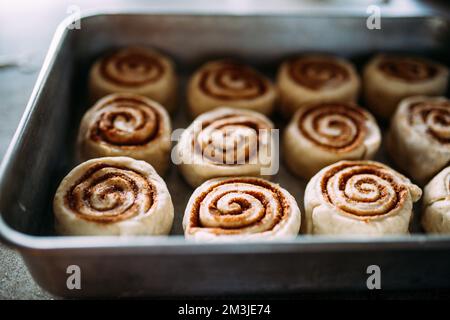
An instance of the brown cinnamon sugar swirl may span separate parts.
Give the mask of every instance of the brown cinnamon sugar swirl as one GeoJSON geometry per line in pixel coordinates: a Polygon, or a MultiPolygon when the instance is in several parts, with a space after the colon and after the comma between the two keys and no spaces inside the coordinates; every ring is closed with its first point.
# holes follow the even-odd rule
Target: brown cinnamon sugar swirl
{"type": "Polygon", "coordinates": [[[416,96],[402,100],[391,122],[391,126],[387,138],[387,149],[391,157],[397,165],[416,181],[421,184],[425,184],[430,178],[450,163],[450,101],[444,97],[432,97],[416,96]]]}
{"type": "Polygon", "coordinates": [[[109,94],[114,93],[127,92],[142,95],[150,98],[162,104],[171,113],[175,107],[177,82],[173,63],[169,58],[154,50],[141,47],[128,47],[116,51],[97,60],[91,69],[89,79],[90,94],[93,102],[109,94]]]}
{"type": "Polygon", "coordinates": [[[276,145],[272,133],[273,125],[271,121],[260,113],[248,110],[228,108],[219,108],[201,115],[183,132],[176,148],[177,160],[181,172],[189,184],[195,187],[210,178],[228,176],[257,176],[274,174],[273,170],[277,165],[277,155],[274,149],[276,145]]]}
{"type": "Polygon", "coordinates": [[[448,69],[444,66],[434,62],[422,58],[405,56],[380,54],[374,57],[366,66],[363,73],[364,93],[366,103],[373,113],[382,117],[387,118],[393,115],[400,101],[404,98],[416,95],[441,95],[445,93],[447,87],[448,77],[448,69]]]}
{"type": "Polygon", "coordinates": [[[143,161],[139,161],[126,157],[106,157],[87,161],[74,168],[61,182],[56,192],[53,204],[56,230],[62,235],[160,235],[169,233],[173,222],[173,207],[170,195],[164,182],[150,165],[143,161]]]}
{"type": "Polygon", "coordinates": [[[295,199],[284,189],[278,185],[259,178],[249,177],[231,177],[229,178],[220,178],[208,180],[195,190],[190,199],[185,212],[183,223],[186,238],[198,241],[231,241],[254,240],[267,240],[296,237],[299,231],[301,220],[301,214],[295,199]]]}
{"type": "Polygon", "coordinates": [[[302,178],[310,178],[324,167],[340,160],[349,159],[369,159],[373,157],[381,144],[381,135],[377,124],[372,115],[365,110],[352,103],[323,103],[303,108],[297,111],[284,133],[283,144],[283,149],[285,161],[291,171],[302,178]]]}
{"type": "Polygon", "coordinates": [[[450,234],[450,166],[448,166],[440,172],[425,186],[424,191],[422,220],[422,225],[426,232],[431,233],[441,233],[450,234]]]}
{"type": "Polygon", "coordinates": [[[287,117],[291,116],[299,109],[311,104],[316,104],[324,102],[355,102],[357,98],[360,85],[360,80],[354,68],[348,61],[335,57],[324,55],[306,55],[285,61],[280,67],[277,78],[277,83],[279,91],[279,98],[283,114],[287,117]]]}
{"type": "Polygon", "coordinates": [[[187,97],[190,110],[193,116],[197,116],[202,113],[209,111],[215,108],[223,106],[248,109],[262,113],[267,115],[272,113],[276,96],[275,90],[269,79],[250,67],[239,63],[228,60],[218,60],[207,63],[194,73],[189,82],[187,92],[187,97]]]}
{"type": "Polygon", "coordinates": [[[78,152],[81,160],[107,156],[128,156],[140,160],[145,160],[155,168],[159,174],[163,174],[166,170],[169,162],[171,126],[169,117],[166,110],[158,103],[145,97],[133,94],[122,93],[109,95],[99,100],[84,116],[81,123],[78,136],[78,152]]]}
{"type": "Polygon", "coordinates": [[[312,178],[308,184],[305,193],[305,214],[306,232],[312,234],[357,235],[368,235],[403,234],[408,233],[409,225],[412,215],[413,203],[419,200],[421,196],[421,189],[410,182],[407,178],[385,165],[374,161],[340,161],[323,169],[312,178]]]}

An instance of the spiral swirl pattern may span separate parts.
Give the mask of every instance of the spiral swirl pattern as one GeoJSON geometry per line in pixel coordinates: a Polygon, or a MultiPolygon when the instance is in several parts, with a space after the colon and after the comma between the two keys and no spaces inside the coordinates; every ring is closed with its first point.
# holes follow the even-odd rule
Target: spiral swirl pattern
{"type": "Polygon", "coordinates": [[[320,182],[322,192],[324,197],[328,203],[346,213],[363,217],[385,215],[402,206],[408,194],[408,187],[399,177],[397,173],[386,167],[375,163],[367,162],[342,162],[330,167],[324,174],[320,182]]]}
{"type": "Polygon", "coordinates": [[[271,231],[284,220],[287,219],[291,211],[288,199],[281,189],[275,185],[260,179],[259,178],[233,178],[222,180],[211,185],[200,194],[195,200],[193,205],[189,210],[189,218],[188,225],[191,233],[201,230],[217,235],[253,234],[271,231]]]}
{"type": "Polygon", "coordinates": [[[109,165],[104,163],[97,163],[90,167],[86,172],[68,191],[66,195],[66,200],[71,210],[81,218],[90,221],[101,223],[109,223],[116,222],[131,218],[135,216],[145,214],[153,206],[155,191],[154,187],[145,176],[138,172],[127,168],[109,165]]]}
{"type": "Polygon", "coordinates": [[[323,104],[314,106],[303,112],[299,118],[298,127],[301,133],[309,140],[313,143],[326,149],[338,152],[348,152],[361,144],[367,133],[367,128],[365,123],[368,118],[364,111],[357,107],[347,104],[331,103],[333,104],[323,104]]]}
{"type": "Polygon", "coordinates": [[[117,146],[131,146],[144,145],[157,138],[162,128],[161,116],[158,111],[152,104],[150,100],[136,96],[115,95],[115,96],[105,101],[101,105],[96,108],[95,118],[90,129],[90,136],[93,141],[106,143],[117,146]]]}
{"type": "Polygon", "coordinates": [[[341,65],[334,61],[329,59],[321,59],[317,57],[315,58],[299,58],[291,61],[288,65],[290,77],[298,84],[313,90],[317,90],[327,88],[334,88],[339,86],[343,83],[348,80],[350,76],[348,70],[341,65]]]}
{"type": "Polygon", "coordinates": [[[207,66],[201,71],[199,85],[203,93],[213,98],[227,101],[238,100],[247,100],[257,98],[265,94],[268,90],[268,84],[264,77],[249,67],[236,63],[228,61],[221,61],[223,62],[214,63],[207,66]]]}
{"type": "Polygon", "coordinates": [[[128,48],[116,52],[101,61],[100,72],[103,77],[111,82],[121,86],[139,86],[155,82],[160,79],[165,71],[164,66],[159,59],[159,57],[148,50],[137,48],[128,48]]]}
{"type": "Polygon", "coordinates": [[[446,145],[450,145],[450,102],[446,101],[430,101],[415,102],[409,106],[409,121],[410,125],[420,132],[429,136],[440,143],[446,145]]]}
{"type": "Polygon", "coordinates": [[[269,131],[272,127],[270,123],[263,121],[257,118],[252,118],[249,114],[231,111],[222,114],[222,115],[208,121],[201,123],[201,130],[195,132],[193,138],[193,143],[196,148],[195,152],[211,163],[232,165],[249,163],[251,159],[257,155],[262,144],[268,144],[265,138],[264,132],[270,133],[269,131]]]}
{"type": "Polygon", "coordinates": [[[410,58],[405,58],[385,57],[379,64],[379,69],[386,74],[392,77],[409,82],[418,82],[430,79],[434,77],[437,73],[437,68],[431,64],[425,61],[420,59],[410,58]]]}

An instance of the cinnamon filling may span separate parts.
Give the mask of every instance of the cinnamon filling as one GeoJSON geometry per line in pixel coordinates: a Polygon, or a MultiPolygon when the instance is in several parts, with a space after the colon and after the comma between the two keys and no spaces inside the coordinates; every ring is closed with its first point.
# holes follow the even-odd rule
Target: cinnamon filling
{"type": "Polygon", "coordinates": [[[280,189],[260,179],[242,178],[232,178],[230,179],[213,185],[199,195],[195,200],[190,212],[190,218],[189,225],[193,233],[197,231],[207,229],[208,232],[218,235],[233,235],[245,233],[259,233],[273,230],[282,220],[287,219],[290,208],[288,201],[280,189]],[[206,206],[208,213],[220,221],[220,225],[216,226],[205,225],[200,217],[201,213],[201,206],[206,206]],[[256,217],[246,217],[246,214],[253,209],[258,212],[256,217]],[[221,207],[221,202],[225,199],[226,208],[221,207]],[[270,221],[266,221],[269,214],[270,216],[270,221]]]}
{"type": "Polygon", "coordinates": [[[348,81],[350,75],[347,69],[341,65],[331,60],[316,58],[299,58],[290,62],[288,67],[290,76],[296,83],[312,90],[317,90],[337,87],[348,81]]]}
{"type": "Polygon", "coordinates": [[[450,102],[446,101],[433,101],[425,101],[414,103],[409,106],[409,124],[420,132],[427,135],[438,142],[444,145],[450,146],[450,102]]]}
{"type": "Polygon", "coordinates": [[[201,132],[194,136],[192,142],[195,152],[212,163],[220,165],[234,165],[250,163],[250,160],[258,155],[261,141],[260,130],[271,130],[270,126],[264,122],[252,119],[245,115],[241,115],[234,113],[215,118],[201,124],[201,132]]]}
{"type": "Polygon", "coordinates": [[[348,152],[360,146],[367,134],[367,129],[366,125],[367,117],[362,109],[346,104],[340,104],[334,103],[332,104],[322,104],[310,108],[301,115],[298,122],[298,127],[303,136],[309,140],[314,144],[324,149],[335,152],[348,152]]]}
{"type": "Polygon", "coordinates": [[[207,69],[201,72],[199,84],[201,91],[211,97],[218,99],[231,101],[232,100],[248,100],[258,98],[267,92],[268,88],[265,79],[259,74],[248,67],[236,63],[226,62],[218,66],[207,69]]]}
{"type": "Polygon", "coordinates": [[[327,202],[346,213],[358,216],[378,216],[387,214],[393,211],[404,203],[408,192],[407,187],[396,178],[386,168],[372,164],[364,164],[344,163],[330,168],[323,176],[321,182],[321,187],[322,193],[327,202]]]}
{"type": "Polygon", "coordinates": [[[437,73],[437,68],[433,65],[423,60],[415,58],[400,58],[391,57],[383,59],[380,63],[378,67],[384,73],[389,76],[402,80],[406,82],[418,82],[430,79],[434,77],[437,73]]]}
{"type": "Polygon", "coordinates": [[[114,53],[101,61],[100,68],[100,73],[103,78],[107,79],[111,82],[123,86],[129,86],[131,87],[144,85],[158,81],[162,76],[165,70],[158,58],[149,53],[144,50],[134,49],[135,50],[129,49],[114,53]]]}
{"type": "Polygon", "coordinates": [[[86,220],[101,223],[112,223],[131,218],[140,214],[145,214],[152,206],[155,201],[156,191],[151,183],[140,173],[125,167],[115,166],[104,163],[97,163],[90,167],[81,178],[76,181],[67,192],[65,196],[66,205],[79,217],[86,220]]]}
{"type": "Polygon", "coordinates": [[[143,146],[158,138],[163,129],[161,116],[156,108],[142,100],[135,98],[122,98],[109,99],[96,111],[96,118],[90,130],[90,137],[93,141],[107,143],[111,145],[123,147],[130,147],[143,146]]]}

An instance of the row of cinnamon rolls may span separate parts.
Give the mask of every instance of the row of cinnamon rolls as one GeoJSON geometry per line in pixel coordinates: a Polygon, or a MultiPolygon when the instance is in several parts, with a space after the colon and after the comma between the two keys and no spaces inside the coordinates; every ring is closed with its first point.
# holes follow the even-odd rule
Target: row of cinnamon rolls
{"type": "MultiPolygon", "coordinates": [[[[178,165],[188,183],[194,187],[211,178],[225,176],[248,176],[271,175],[278,164],[277,133],[271,120],[260,113],[244,109],[222,107],[199,115],[181,135],[172,158],[178,165]]],[[[322,168],[340,160],[355,160],[372,159],[381,145],[382,135],[375,119],[369,112],[353,103],[331,102],[311,105],[297,111],[285,129],[282,138],[282,152],[285,163],[294,174],[308,180],[322,168]]],[[[126,93],[108,95],[100,100],[83,116],[78,135],[78,156],[80,160],[109,156],[126,156],[146,161],[156,168],[159,174],[164,175],[170,162],[172,131],[170,118],[166,110],[158,103],[143,96],[126,93]]],[[[387,150],[396,165],[419,185],[423,185],[450,163],[450,102],[446,98],[417,96],[402,100],[386,135],[387,150]]]]}
{"type": "MultiPolygon", "coordinates": [[[[187,100],[191,115],[196,116],[220,106],[249,109],[267,115],[273,114],[276,104],[283,115],[289,118],[298,110],[308,105],[326,102],[356,102],[362,89],[366,106],[377,116],[385,118],[391,117],[402,99],[415,95],[439,96],[446,92],[448,77],[448,67],[420,57],[380,54],[371,59],[364,68],[361,80],[353,64],[345,59],[323,54],[307,54],[284,61],[279,68],[275,85],[265,76],[250,66],[230,60],[220,60],[209,62],[200,67],[191,77],[187,86],[187,100]]],[[[89,86],[93,102],[110,93],[127,92],[146,96],[162,104],[170,113],[175,111],[178,82],[174,64],[170,58],[154,50],[140,47],[131,47],[116,51],[101,58],[93,65],[90,73],[89,86]]]]}
{"type": "MultiPolygon", "coordinates": [[[[192,194],[186,207],[183,220],[185,238],[197,241],[213,241],[270,240],[295,238],[299,233],[322,235],[357,235],[374,236],[407,234],[413,215],[413,204],[422,196],[422,191],[407,178],[387,166],[375,161],[354,161],[344,160],[326,167],[317,173],[308,183],[304,198],[304,215],[291,194],[279,185],[258,177],[226,177],[210,179],[201,184],[192,194]]],[[[54,204],[57,231],[64,235],[167,235],[172,227],[174,216],[173,204],[165,182],[147,162],[125,157],[105,157],[89,160],[74,168],[62,181],[55,195],[54,204]]],[[[427,232],[450,233],[450,202],[449,198],[450,168],[446,168],[425,187],[423,206],[422,224],[427,232]]]]}

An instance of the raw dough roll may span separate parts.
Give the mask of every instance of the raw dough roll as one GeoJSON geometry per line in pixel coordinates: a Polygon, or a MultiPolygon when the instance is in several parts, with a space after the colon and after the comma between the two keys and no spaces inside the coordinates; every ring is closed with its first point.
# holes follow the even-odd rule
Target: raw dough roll
{"type": "Polygon", "coordinates": [[[84,116],[81,123],[78,136],[78,146],[79,158],[83,161],[88,159],[109,156],[127,156],[150,163],[160,175],[166,171],[169,161],[169,154],[171,146],[171,126],[169,117],[166,110],[157,103],[145,97],[132,94],[122,93],[109,95],[98,101],[84,116]]]}
{"type": "Polygon", "coordinates": [[[145,96],[160,103],[171,113],[175,108],[176,98],[177,82],[174,65],[169,58],[154,50],[141,47],[131,47],[121,49],[108,55],[104,56],[97,60],[91,69],[89,79],[89,85],[91,100],[95,101],[109,94],[125,92],[137,94],[145,96]]]}
{"type": "Polygon", "coordinates": [[[164,182],[152,167],[148,163],[127,157],[106,157],[104,158],[92,159],[77,166],[64,178],[57,189],[53,204],[55,219],[55,226],[58,233],[64,235],[164,235],[170,233],[174,215],[174,211],[170,195],[164,182]]]}
{"type": "Polygon", "coordinates": [[[297,111],[284,133],[283,144],[283,149],[285,161],[290,170],[300,177],[307,178],[311,177],[324,167],[340,160],[348,159],[349,160],[368,159],[372,158],[380,146],[381,140],[380,130],[373,116],[365,110],[351,103],[324,103],[303,108],[297,111]]]}
{"type": "Polygon", "coordinates": [[[447,167],[443,170],[430,181],[424,189],[422,222],[422,225],[426,232],[431,233],[450,233],[450,167],[447,167]]]}
{"type": "Polygon", "coordinates": [[[355,102],[358,96],[360,85],[360,80],[352,64],[346,60],[331,56],[325,55],[305,55],[284,62],[279,69],[277,79],[281,109],[285,117],[291,117],[298,109],[311,104],[316,104],[324,102],[355,102]]]}
{"type": "Polygon", "coordinates": [[[390,55],[381,54],[374,57],[366,66],[363,73],[363,79],[364,95],[367,106],[375,115],[386,118],[392,117],[399,103],[403,98],[416,95],[441,95],[445,93],[447,87],[448,69],[444,66],[422,58],[390,55]]]}
{"type": "Polygon", "coordinates": [[[404,99],[400,104],[391,122],[391,126],[387,138],[387,149],[394,162],[412,178],[420,184],[424,184],[438,172],[449,164],[450,160],[450,101],[443,97],[423,97],[419,96],[404,99]]]}
{"type": "Polygon", "coordinates": [[[267,240],[295,238],[299,231],[301,220],[301,214],[295,199],[284,189],[278,185],[259,178],[247,177],[235,177],[233,178],[220,178],[208,180],[195,190],[188,203],[183,220],[183,225],[185,232],[185,238],[197,241],[203,241],[214,242],[218,241],[267,240]]]}
{"type": "Polygon", "coordinates": [[[270,80],[255,70],[248,66],[228,60],[219,60],[207,63],[194,73],[188,84],[187,95],[188,102],[191,114],[195,116],[222,106],[247,109],[259,112],[263,114],[268,115],[272,113],[276,96],[276,92],[270,80]]]}
{"type": "Polygon", "coordinates": [[[275,174],[278,167],[278,155],[274,149],[276,147],[272,133],[273,125],[271,121],[262,114],[248,110],[228,108],[219,108],[198,116],[194,121],[182,134],[176,148],[177,160],[180,171],[190,185],[196,187],[207,180],[216,177],[239,176],[269,176],[275,174]]]}
{"type": "Polygon", "coordinates": [[[305,214],[306,232],[310,234],[351,235],[366,235],[375,236],[393,234],[407,234],[412,216],[413,202],[418,201],[421,196],[421,189],[410,182],[407,178],[388,167],[380,163],[372,161],[341,161],[323,169],[310,180],[305,191],[305,214]]]}

